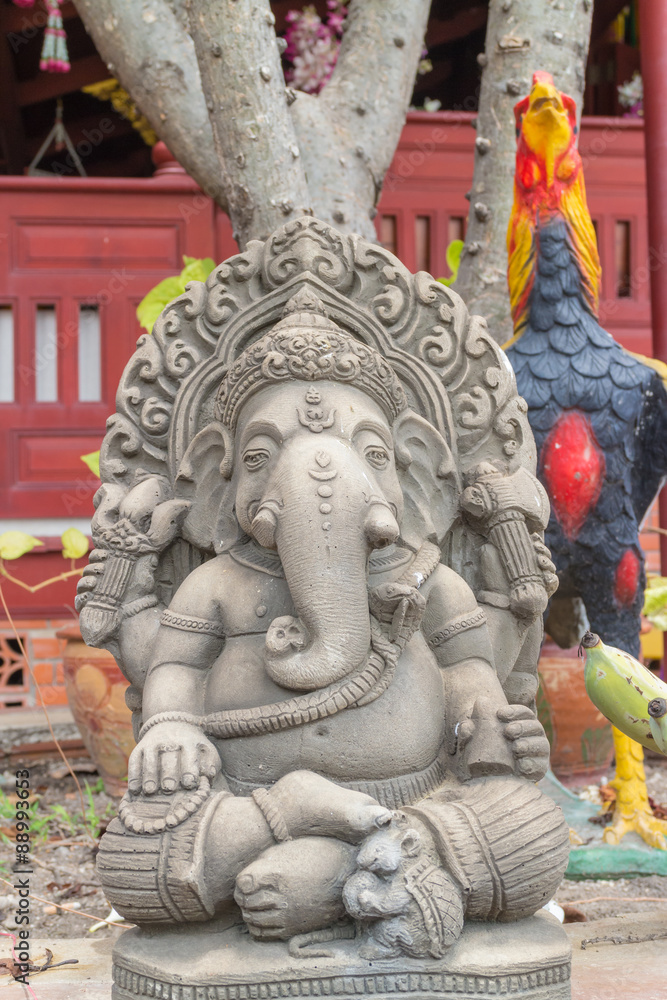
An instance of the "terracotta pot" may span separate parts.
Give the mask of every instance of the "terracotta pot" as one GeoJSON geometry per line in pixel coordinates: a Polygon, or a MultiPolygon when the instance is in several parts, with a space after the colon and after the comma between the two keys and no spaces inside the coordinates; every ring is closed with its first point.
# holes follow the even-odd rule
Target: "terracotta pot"
{"type": "Polygon", "coordinates": [[[613,741],[611,725],[591,702],[585,690],[583,661],[577,657],[577,647],[562,649],[548,638],[542,648],[539,662],[540,688],[538,692],[538,714],[551,744],[551,767],[558,778],[565,784],[582,784],[593,783],[609,772],[613,754],[613,741]]]}
{"type": "Polygon", "coordinates": [[[84,643],[77,625],[58,631],[58,637],[67,639],[64,655],[64,675],[68,702],[84,743],[104,782],[105,790],[109,795],[122,796],[126,790],[128,758],[135,745],[132,728],[132,715],[125,703],[125,694],[128,684],[110,653],[105,650],[90,648],[84,643]]]}

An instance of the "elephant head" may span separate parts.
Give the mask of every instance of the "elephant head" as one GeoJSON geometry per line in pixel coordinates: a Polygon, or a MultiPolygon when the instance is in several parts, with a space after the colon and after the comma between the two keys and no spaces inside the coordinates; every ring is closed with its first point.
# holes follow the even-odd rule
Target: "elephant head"
{"type": "Polygon", "coordinates": [[[184,532],[201,545],[201,533],[211,521],[210,496],[218,508],[216,550],[232,545],[239,529],[261,546],[278,551],[297,615],[273,620],[266,636],[266,669],[275,682],[289,689],[309,690],[326,686],[354,671],[367,656],[370,644],[370,619],[368,603],[368,559],[372,550],[394,544],[399,538],[414,549],[426,540],[441,541],[455,514],[457,499],[455,472],[449,448],[437,429],[408,408],[405,394],[394,372],[378,353],[337,328],[317,307],[302,301],[268,334],[247,349],[228,372],[218,393],[216,419],[194,438],[181,465],[180,475],[197,483],[197,495],[184,532]]]}

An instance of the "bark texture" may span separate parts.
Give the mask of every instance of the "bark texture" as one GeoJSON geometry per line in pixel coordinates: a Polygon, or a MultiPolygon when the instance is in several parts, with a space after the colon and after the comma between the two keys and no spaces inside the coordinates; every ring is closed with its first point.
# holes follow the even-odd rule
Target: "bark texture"
{"type": "Polygon", "coordinates": [[[189,0],[190,33],[193,38],[220,168],[222,186],[237,238],[246,239],[247,235],[264,240],[290,217],[311,213],[308,189],[293,122],[288,106],[283,75],[274,27],[275,19],[267,0],[189,0]]]}
{"type": "Polygon", "coordinates": [[[581,110],[593,7],[593,0],[490,0],[485,49],[479,60],[483,67],[477,124],[475,163],[465,247],[455,288],[462,296],[470,311],[484,316],[495,339],[502,344],[513,335],[507,280],[506,234],[512,206],[516,145],[513,108],[517,101],[529,93],[533,72],[543,69],[551,73],[558,88],[572,96],[581,110]]]}
{"type": "Polygon", "coordinates": [[[76,8],[110,71],[130,94],[172,153],[202,188],[226,208],[221,186],[220,168],[214,146],[211,128],[193,44],[185,29],[182,15],[176,3],[157,0],[76,0],[76,8]]]}
{"type": "Polygon", "coordinates": [[[76,6],[103,58],[185,169],[230,214],[239,245],[262,237],[290,217],[311,212],[342,230],[376,238],[372,222],[385,173],[391,162],[407,112],[427,23],[430,0],[351,0],[346,31],[332,79],[318,97],[286,91],[268,0],[106,0],[75,0],[76,6]]]}

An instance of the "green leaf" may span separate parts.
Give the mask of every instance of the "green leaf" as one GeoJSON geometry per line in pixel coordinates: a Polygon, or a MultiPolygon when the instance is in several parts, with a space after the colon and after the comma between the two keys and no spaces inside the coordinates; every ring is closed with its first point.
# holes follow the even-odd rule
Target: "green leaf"
{"type": "Polygon", "coordinates": [[[459,239],[454,239],[448,246],[446,250],[446,261],[449,268],[452,273],[449,278],[442,278],[436,279],[441,283],[447,286],[451,286],[456,280],[460,266],[462,253],[464,242],[459,239]]]}
{"type": "Polygon", "coordinates": [[[91,472],[99,478],[100,476],[100,469],[99,465],[100,457],[100,451],[98,451],[81,456],[80,459],[87,465],[91,472]]]}
{"type": "Polygon", "coordinates": [[[164,308],[169,303],[184,291],[184,285],[179,276],[173,276],[165,279],[147,293],[137,307],[136,316],[141,326],[150,333],[155,322],[164,308]]]}
{"type": "Polygon", "coordinates": [[[14,560],[31,551],[34,547],[44,545],[39,539],[20,531],[9,531],[0,535],[0,557],[4,560],[14,560]]]}
{"type": "Polygon", "coordinates": [[[71,527],[63,532],[61,539],[63,545],[62,554],[64,559],[79,559],[87,554],[89,547],[88,538],[77,528],[71,527]]]}
{"type": "Polygon", "coordinates": [[[179,276],[183,284],[182,290],[184,290],[187,283],[192,280],[204,282],[215,266],[215,261],[211,258],[200,259],[188,257],[184,255],[183,257],[184,267],[179,276]]]}
{"type": "Polygon", "coordinates": [[[183,255],[184,268],[179,275],[166,278],[151,290],[147,294],[139,304],[136,311],[137,318],[143,328],[151,333],[155,322],[164,308],[174,299],[185,291],[186,284],[191,280],[205,281],[215,266],[215,261],[211,258],[200,259],[183,255]]]}
{"type": "Polygon", "coordinates": [[[649,578],[648,586],[645,591],[643,613],[650,622],[657,628],[663,631],[667,631],[667,577],[654,576],[649,578]]]}

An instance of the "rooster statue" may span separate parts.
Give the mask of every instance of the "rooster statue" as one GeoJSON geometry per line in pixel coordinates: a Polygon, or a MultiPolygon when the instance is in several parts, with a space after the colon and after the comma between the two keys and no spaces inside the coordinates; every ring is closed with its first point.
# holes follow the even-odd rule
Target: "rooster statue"
{"type": "MultiPolygon", "coordinates": [[[[547,631],[562,647],[576,645],[588,625],[608,643],[638,657],[641,613],[645,576],[638,530],[667,473],[667,394],[663,380],[667,367],[624,350],[598,323],[600,268],[595,231],[587,207],[581,158],[578,151],[575,100],[557,90],[549,73],[535,73],[530,94],[516,105],[517,145],[514,204],[508,232],[508,277],[515,336],[504,346],[514,369],[519,391],[526,401],[538,451],[538,473],[549,494],[552,511],[546,537],[561,583],[548,611],[547,631]]],[[[617,800],[613,823],[605,830],[604,841],[616,844],[628,830],[635,830],[650,844],[667,850],[667,823],[653,817],[646,792],[642,748],[614,728],[617,800]]]]}

